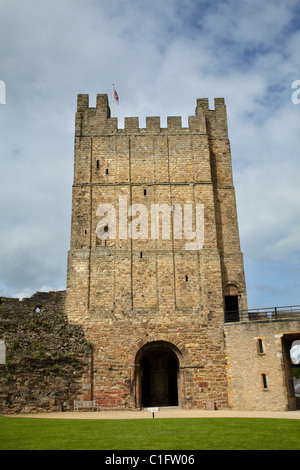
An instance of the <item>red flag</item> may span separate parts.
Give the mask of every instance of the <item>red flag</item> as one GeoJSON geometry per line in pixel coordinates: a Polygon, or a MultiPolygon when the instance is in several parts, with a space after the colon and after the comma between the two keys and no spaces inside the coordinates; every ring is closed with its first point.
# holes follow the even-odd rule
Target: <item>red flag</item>
{"type": "Polygon", "coordinates": [[[115,99],[117,103],[118,105],[119,103],[119,98],[117,93],[115,89],[114,88],[114,93],[115,99]]]}

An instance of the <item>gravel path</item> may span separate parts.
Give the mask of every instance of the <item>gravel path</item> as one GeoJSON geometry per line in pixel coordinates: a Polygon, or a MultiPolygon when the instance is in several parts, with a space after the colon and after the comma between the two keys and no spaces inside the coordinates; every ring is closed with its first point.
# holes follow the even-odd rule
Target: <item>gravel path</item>
{"type": "MultiPolygon", "coordinates": [[[[155,419],[166,418],[213,418],[230,417],[235,418],[239,417],[248,418],[270,418],[293,419],[300,419],[300,410],[275,412],[269,411],[238,411],[229,409],[212,411],[200,410],[185,410],[173,408],[163,408],[157,413],[155,413],[155,419]]],[[[13,417],[42,418],[53,419],[152,419],[152,414],[146,410],[135,410],[131,411],[125,410],[123,411],[97,411],[61,412],[48,413],[9,415],[13,417]]]]}

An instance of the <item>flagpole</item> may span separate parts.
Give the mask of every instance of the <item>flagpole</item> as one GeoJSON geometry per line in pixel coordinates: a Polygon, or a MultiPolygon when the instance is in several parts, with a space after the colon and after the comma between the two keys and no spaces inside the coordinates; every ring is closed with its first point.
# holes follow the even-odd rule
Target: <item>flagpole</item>
{"type": "Polygon", "coordinates": [[[114,117],[114,84],[112,84],[112,117],[114,117]]]}

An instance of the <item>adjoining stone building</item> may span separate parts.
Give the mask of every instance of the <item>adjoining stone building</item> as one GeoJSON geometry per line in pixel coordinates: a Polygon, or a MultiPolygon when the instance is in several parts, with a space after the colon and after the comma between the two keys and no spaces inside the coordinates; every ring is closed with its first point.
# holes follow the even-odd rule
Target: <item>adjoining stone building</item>
{"type": "MultiPolygon", "coordinates": [[[[146,128],[140,128],[138,118],[125,118],[124,128],[118,128],[117,118],[111,118],[107,95],[97,95],[96,108],[89,107],[89,95],[78,95],[75,132],[75,150],[71,237],[68,266],[66,298],[60,306],[67,318],[63,337],[75,327],[81,346],[72,354],[75,385],[61,391],[61,400],[52,401],[52,407],[70,409],[73,399],[96,400],[101,409],[133,409],[151,406],[180,406],[185,408],[230,407],[238,409],[296,409],[297,401],[293,392],[289,351],[292,341],[300,338],[300,318],[297,310],[272,316],[261,313],[254,317],[248,312],[243,259],[240,244],[225,103],[223,98],[215,98],[215,109],[211,110],[207,99],[198,99],[195,115],[188,118],[188,127],[182,127],[181,117],[168,117],[166,129],[161,127],[159,117],[146,117],[146,128]],[[73,358],[80,357],[78,364],[73,358]]],[[[6,388],[3,402],[13,401],[1,368],[1,379],[6,388]]],[[[0,340],[8,336],[0,322],[0,340]]],[[[6,305],[9,299],[2,299],[2,306],[6,305]]]]}
{"type": "MultiPolygon", "coordinates": [[[[278,411],[300,409],[300,394],[295,393],[290,352],[293,342],[300,339],[300,305],[296,308],[268,309],[263,309],[253,316],[253,311],[243,313],[239,322],[232,323],[228,322],[224,326],[226,349],[226,358],[228,374],[228,401],[229,407],[242,410],[269,410],[278,411]]],[[[300,369],[298,368],[298,377],[300,377],[300,369]]]]}

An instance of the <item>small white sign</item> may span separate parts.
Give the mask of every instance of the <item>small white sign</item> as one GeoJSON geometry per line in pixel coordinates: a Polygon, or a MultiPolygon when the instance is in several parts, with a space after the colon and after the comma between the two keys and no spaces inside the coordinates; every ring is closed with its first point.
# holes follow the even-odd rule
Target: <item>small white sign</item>
{"type": "Polygon", "coordinates": [[[155,413],[159,411],[159,408],[157,407],[153,407],[155,408],[148,408],[148,412],[155,413]]]}
{"type": "Polygon", "coordinates": [[[6,362],[6,352],[5,343],[4,341],[0,341],[0,364],[5,364],[6,362]]]}

